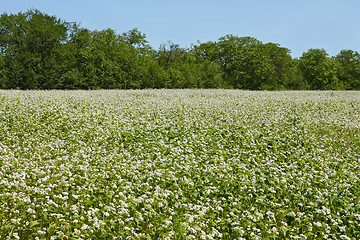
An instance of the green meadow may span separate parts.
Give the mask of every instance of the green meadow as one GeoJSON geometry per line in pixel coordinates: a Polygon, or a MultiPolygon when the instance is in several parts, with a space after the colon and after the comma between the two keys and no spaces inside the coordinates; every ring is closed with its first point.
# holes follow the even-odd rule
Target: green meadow
{"type": "Polygon", "coordinates": [[[231,90],[187,90],[18,91],[14,90],[0,90],[0,239],[202,239],[360,239],[360,91],[288,91],[266,92],[231,90]]]}

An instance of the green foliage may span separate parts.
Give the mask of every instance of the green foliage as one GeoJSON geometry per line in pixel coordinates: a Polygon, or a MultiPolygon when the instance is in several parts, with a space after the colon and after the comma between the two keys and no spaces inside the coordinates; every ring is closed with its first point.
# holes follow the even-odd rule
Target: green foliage
{"type": "Polygon", "coordinates": [[[292,59],[289,54],[289,50],[273,43],[264,44],[252,37],[239,37],[231,35],[220,38],[218,43],[210,42],[201,44],[195,48],[198,57],[204,59],[219,63],[222,67],[225,81],[234,88],[239,88],[255,90],[265,89],[268,90],[278,90],[285,87],[285,82],[291,78],[292,66],[292,59]]]}
{"type": "Polygon", "coordinates": [[[336,57],[335,55],[335,60],[338,64],[338,76],[339,80],[343,83],[346,89],[350,89],[359,90],[360,88],[360,55],[358,52],[350,50],[342,50],[336,57]]]}
{"type": "Polygon", "coordinates": [[[48,84],[49,80],[51,82],[58,78],[58,73],[55,69],[58,63],[56,50],[63,42],[67,40],[68,32],[72,25],[56,18],[42,13],[37,10],[30,10],[24,13],[12,14],[2,14],[0,18],[0,48],[3,55],[4,53],[5,71],[4,78],[5,88],[37,89],[38,88],[51,88],[53,84],[48,84]]]}
{"type": "Polygon", "coordinates": [[[80,29],[73,37],[70,41],[75,45],[75,65],[73,69],[82,74],[79,79],[75,82],[75,87],[88,89],[101,88],[109,89],[116,88],[121,88],[125,89],[135,87],[136,89],[136,82],[131,82],[128,75],[137,57],[137,52],[135,48],[120,39],[113,30],[109,29],[100,31],[91,32],[86,29],[80,29]]]}
{"type": "Polygon", "coordinates": [[[308,85],[307,85],[301,71],[300,72],[299,63],[300,63],[299,59],[293,59],[290,65],[290,67],[289,71],[286,76],[283,80],[282,83],[284,87],[284,89],[295,90],[302,90],[309,89],[308,85]]]}
{"type": "Polygon", "coordinates": [[[199,58],[197,54],[197,49],[192,49],[190,50],[179,47],[179,45],[169,42],[169,45],[162,45],[156,55],[156,59],[159,65],[167,74],[166,78],[163,81],[162,87],[167,88],[220,88],[222,83],[220,65],[216,62],[212,62],[206,59],[199,58]]]}
{"type": "Polygon", "coordinates": [[[150,50],[151,52],[151,47],[146,39],[146,35],[142,33],[136,28],[135,28],[125,33],[123,33],[120,37],[121,39],[130,45],[131,45],[137,48],[141,54],[148,54],[150,50]]]}
{"type": "Polygon", "coordinates": [[[0,192],[0,239],[195,239],[356,239],[360,239],[360,171],[360,92],[304,91],[264,91],[167,89],[163,90],[30,91],[0,90],[0,192]]]}
{"type": "Polygon", "coordinates": [[[299,60],[299,67],[305,80],[309,86],[313,90],[336,89],[342,88],[338,81],[337,74],[336,76],[337,70],[337,64],[332,58],[328,57],[328,55],[324,49],[310,49],[302,55],[299,60]]]}
{"type": "Polygon", "coordinates": [[[0,55],[0,88],[2,89],[6,88],[5,79],[5,70],[6,72],[5,63],[5,59],[3,54],[1,52],[0,55]]]}
{"type": "Polygon", "coordinates": [[[241,37],[229,35],[219,38],[217,42],[211,41],[195,45],[188,49],[182,48],[177,44],[171,43],[163,45],[157,50],[152,49],[143,33],[135,28],[119,35],[112,29],[93,31],[80,27],[75,23],[70,23],[36,10],[30,10],[24,13],[12,14],[2,14],[0,18],[0,88],[11,89],[123,89],[166,88],[229,88],[254,90],[311,89],[360,89],[359,53],[344,49],[336,58],[329,58],[324,49],[311,49],[299,59],[291,59],[290,50],[275,43],[264,43],[252,37],[241,37]]]}

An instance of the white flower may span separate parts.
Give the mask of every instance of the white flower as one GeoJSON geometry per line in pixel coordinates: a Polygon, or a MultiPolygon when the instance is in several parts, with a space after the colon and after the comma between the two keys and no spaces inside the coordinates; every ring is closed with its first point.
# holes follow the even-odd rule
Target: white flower
{"type": "Polygon", "coordinates": [[[316,227],[321,227],[323,225],[319,222],[315,222],[314,225],[318,226],[316,227]]]}
{"type": "Polygon", "coordinates": [[[39,230],[36,232],[40,235],[45,235],[47,233],[44,231],[39,230]]]}
{"type": "Polygon", "coordinates": [[[14,232],[12,236],[16,239],[20,239],[20,238],[17,232],[14,232]]]}
{"type": "Polygon", "coordinates": [[[341,235],[340,238],[346,240],[351,240],[351,238],[350,238],[345,235],[341,235]]]}
{"type": "Polygon", "coordinates": [[[86,230],[90,228],[87,224],[84,223],[82,227],[81,226],[81,230],[86,230]]]}

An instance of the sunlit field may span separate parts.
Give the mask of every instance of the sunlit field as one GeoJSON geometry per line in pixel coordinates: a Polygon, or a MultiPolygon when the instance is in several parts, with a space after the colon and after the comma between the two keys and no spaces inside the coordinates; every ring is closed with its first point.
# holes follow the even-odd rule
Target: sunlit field
{"type": "Polygon", "coordinates": [[[360,239],[360,92],[256,92],[232,90],[156,90],[106,91],[4,91],[0,92],[0,239],[360,239]]]}

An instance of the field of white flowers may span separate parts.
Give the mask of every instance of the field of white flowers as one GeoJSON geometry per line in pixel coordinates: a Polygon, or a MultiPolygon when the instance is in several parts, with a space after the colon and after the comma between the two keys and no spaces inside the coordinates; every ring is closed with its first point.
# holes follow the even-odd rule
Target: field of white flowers
{"type": "Polygon", "coordinates": [[[360,92],[259,92],[224,90],[58,91],[2,91],[0,93],[0,239],[360,239],[360,92]]]}

